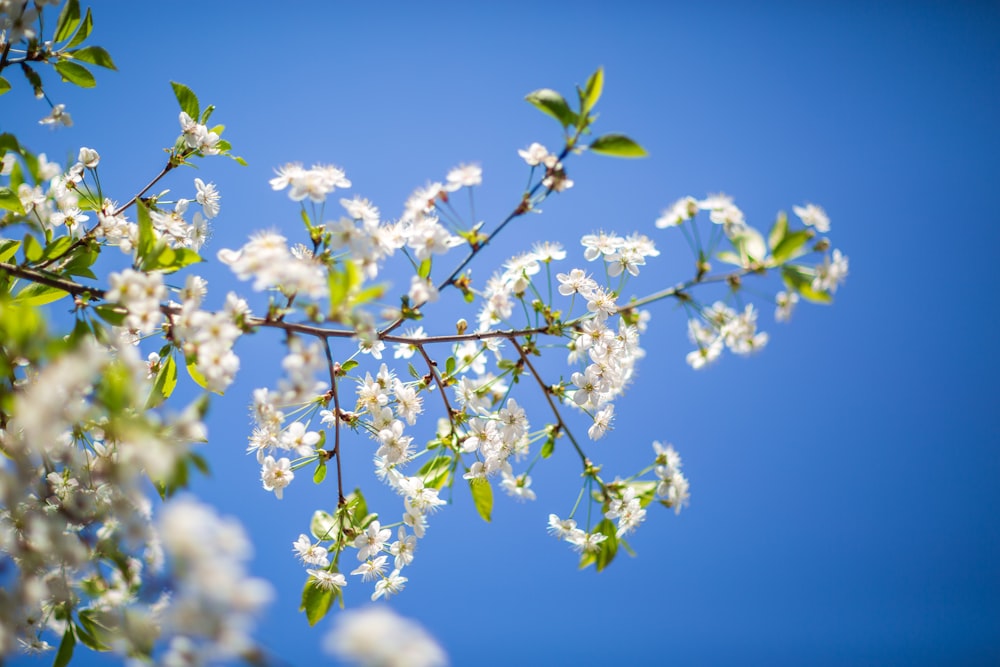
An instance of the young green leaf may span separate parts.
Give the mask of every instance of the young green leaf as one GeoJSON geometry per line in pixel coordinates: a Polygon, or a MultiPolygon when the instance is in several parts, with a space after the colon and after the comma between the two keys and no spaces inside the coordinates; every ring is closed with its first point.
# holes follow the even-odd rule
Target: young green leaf
{"type": "Polygon", "coordinates": [[[11,211],[19,215],[24,215],[25,212],[18,196],[12,189],[4,187],[0,189],[0,210],[6,210],[11,211]]]}
{"type": "Polygon", "coordinates": [[[487,522],[491,522],[491,514],[493,502],[493,497],[491,485],[488,480],[481,478],[471,478],[469,481],[470,488],[476,509],[480,516],[487,522]]]}
{"type": "Polygon", "coordinates": [[[314,470],[313,480],[315,484],[319,484],[323,482],[326,476],[327,468],[325,460],[321,459],[318,464],[315,471],[314,470]]]}
{"type": "Polygon", "coordinates": [[[79,28],[76,32],[72,39],[66,46],[67,49],[72,49],[82,44],[91,33],[93,26],[93,21],[90,8],[88,8],[79,28]]]}
{"type": "Polygon", "coordinates": [[[59,42],[68,39],[76,29],[80,22],[80,9],[78,0],[69,0],[60,13],[57,22],[56,30],[52,41],[59,42]]]}
{"type": "Polygon", "coordinates": [[[632,139],[624,135],[618,134],[607,134],[593,140],[589,147],[592,152],[615,157],[630,158],[646,157],[648,153],[632,139]]]}
{"type": "Polygon", "coordinates": [[[36,238],[30,234],[26,234],[24,238],[23,247],[24,256],[27,262],[36,262],[41,259],[44,253],[44,250],[36,238]]]}
{"type": "Polygon", "coordinates": [[[21,245],[21,242],[11,239],[0,239],[0,262],[5,262],[14,256],[21,245]]]}
{"type": "Polygon", "coordinates": [[[781,243],[788,231],[788,220],[787,215],[782,211],[778,216],[772,228],[769,233],[768,240],[768,244],[772,251],[781,243]]]}
{"type": "Polygon", "coordinates": [[[199,118],[200,105],[198,100],[193,91],[185,85],[175,82],[171,82],[174,93],[182,111],[186,112],[193,120],[199,118]]]}
{"type": "Polygon", "coordinates": [[[71,661],[74,651],[76,640],[74,632],[74,625],[71,623],[67,623],[63,637],[53,663],[53,667],[66,667],[71,661]]]}
{"type": "Polygon", "coordinates": [[[172,394],[177,383],[177,368],[174,356],[171,354],[161,360],[154,384],[146,404],[147,409],[158,406],[172,394]]]}
{"type": "Polygon", "coordinates": [[[89,46],[68,53],[76,60],[92,64],[113,70],[117,69],[113,61],[107,51],[101,47],[97,46],[89,46]]]}
{"type": "Polygon", "coordinates": [[[549,89],[539,89],[528,94],[525,99],[537,108],[559,121],[564,128],[577,123],[578,119],[577,114],[572,111],[564,98],[556,91],[549,89]]]}
{"type": "Polygon", "coordinates": [[[69,82],[83,88],[91,88],[96,86],[96,81],[92,73],[85,67],[74,62],[66,61],[59,61],[54,64],[54,67],[61,77],[63,81],[69,82]]]}
{"type": "Polygon", "coordinates": [[[300,611],[305,611],[310,626],[314,626],[326,616],[334,600],[335,594],[333,590],[319,588],[311,577],[307,582],[303,590],[300,611]]]}
{"type": "Polygon", "coordinates": [[[38,283],[30,283],[21,290],[14,298],[14,302],[24,306],[39,306],[54,302],[68,295],[68,293],[58,288],[38,283]]]}
{"type": "Polygon", "coordinates": [[[0,95],[3,95],[11,89],[11,84],[4,78],[0,76],[0,95]]]}
{"type": "Polygon", "coordinates": [[[808,252],[808,250],[804,248],[805,244],[815,236],[815,232],[810,229],[804,229],[786,234],[773,250],[772,254],[775,264],[781,264],[789,260],[794,259],[808,252]]]}
{"type": "Polygon", "coordinates": [[[599,67],[589,78],[584,89],[580,94],[581,110],[581,115],[586,115],[596,104],[600,98],[603,90],[604,80],[604,76],[603,67],[599,67]]]}

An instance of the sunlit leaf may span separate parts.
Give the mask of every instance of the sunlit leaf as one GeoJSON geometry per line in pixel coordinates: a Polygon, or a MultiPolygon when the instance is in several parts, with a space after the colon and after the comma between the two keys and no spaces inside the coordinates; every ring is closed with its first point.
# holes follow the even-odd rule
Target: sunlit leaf
{"type": "Polygon", "coordinates": [[[614,157],[633,158],[645,157],[649,154],[642,147],[629,137],[619,134],[608,134],[597,138],[592,141],[589,148],[593,152],[614,157]]]}

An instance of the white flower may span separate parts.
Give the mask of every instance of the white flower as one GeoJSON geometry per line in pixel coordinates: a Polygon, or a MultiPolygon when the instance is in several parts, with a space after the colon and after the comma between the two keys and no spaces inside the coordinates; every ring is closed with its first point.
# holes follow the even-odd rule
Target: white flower
{"type": "Polygon", "coordinates": [[[805,225],[814,227],[818,232],[823,233],[829,232],[830,226],[830,221],[824,209],[814,204],[807,203],[805,207],[794,206],[793,210],[805,225]]]}
{"type": "Polygon", "coordinates": [[[329,565],[328,553],[327,549],[317,544],[313,544],[307,535],[301,533],[298,539],[294,544],[293,547],[296,552],[298,557],[305,563],[322,567],[325,567],[329,565]]]}
{"type": "Polygon", "coordinates": [[[359,551],[357,559],[363,561],[377,555],[383,548],[384,544],[391,536],[391,529],[382,529],[378,520],[373,520],[364,533],[358,536],[355,540],[354,545],[359,551]]]}
{"type": "Polygon", "coordinates": [[[518,154],[524,159],[529,166],[536,166],[543,162],[549,154],[546,148],[542,145],[536,142],[530,145],[528,149],[524,150],[518,150],[518,154]]]}
{"type": "Polygon", "coordinates": [[[202,207],[206,218],[211,219],[218,215],[220,208],[219,202],[221,198],[215,185],[212,183],[205,184],[200,178],[195,178],[194,181],[197,191],[195,199],[202,207]]]}
{"type": "Polygon", "coordinates": [[[324,570],[307,569],[307,573],[311,576],[311,579],[317,587],[326,590],[337,590],[347,585],[346,577],[341,573],[324,570]]]}
{"type": "Polygon", "coordinates": [[[610,428],[614,415],[614,404],[608,404],[594,416],[594,423],[588,430],[588,436],[593,440],[597,440],[603,437],[610,428]]]}
{"type": "Polygon", "coordinates": [[[97,151],[93,149],[85,147],[81,147],[78,156],[78,161],[83,164],[85,168],[93,169],[97,167],[100,161],[100,157],[97,151]]]}
{"type": "Polygon", "coordinates": [[[284,488],[288,486],[294,478],[289,459],[284,457],[276,461],[272,456],[268,456],[264,459],[261,473],[261,477],[264,490],[273,491],[278,499],[282,499],[283,492],[284,488]]]}
{"type": "Polygon", "coordinates": [[[473,164],[469,165],[463,164],[449,171],[447,175],[447,183],[444,187],[445,191],[452,192],[456,191],[462,187],[472,187],[482,184],[482,168],[478,165],[473,164]]]}
{"type": "Polygon", "coordinates": [[[689,196],[676,201],[668,208],[663,211],[660,217],[655,222],[656,228],[665,228],[682,224],[685,221],[693,218],[697,213],[699,206],[697,201],[693,198],[689,196]]]}
{"type": "Polygon", "coordinates": [[[383,606],[373,606],[363,610],[351,610],[338,614],[335,624],[324,640],[324,650],[339,660],[366,667],[443,667],[449,663],[444,651],[419,624],[396,615],[390,608],[383,606]]]}
{"type": "Polygon", "coordinates": [[[371,595],[371,600],[375,601],[382,597],[388,598],[402,591],[408,579],[400,575],[398,569],[391,571],[389,576],[383,578],[375,583],[375,592],[371,595]]]}

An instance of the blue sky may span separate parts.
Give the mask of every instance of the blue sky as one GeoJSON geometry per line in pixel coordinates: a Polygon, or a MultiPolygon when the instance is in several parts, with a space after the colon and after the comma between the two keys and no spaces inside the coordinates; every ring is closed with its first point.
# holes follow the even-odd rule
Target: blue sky
{"type": "MultiPolygon", "coordinates": [[[[247,169],[216,159],[167,183],[181,189],[196,175],[218,184],[224,203],[207,253],[240,246],[254,229],[299,230],[297,208],[266,185],[274,167],[289,161],[335,163],[389,216],[399,215],[408,193],[462,162],[478,161],[485,171],[476,206],[489,225],[501,219],[518,200],[526,171],[515,151],[534,141],[556,145],[556,124],[522,101],[528,91],[549,86],[567,94],[600,64],[607,73],[597,130],[626,132],[650,150],[646,160],[620,161],[588,154],[567,164],[577,187],[545,203],[545,215],[518,222],[481,259],[480,277],[536,240],[561,240],[573,254],[578,236],[601,228],[647,233],[664,253],[633,288],[638,295],[690,277],[690,261],[680,235],[652,227],[660,210],[682,195],[732,194],[752,225],[767,228],[776,211],[809,201],[823,205],[832,219],[831,240],[850,257],[851,274],[832,308],[801,304],[790,325],[775,324],[767,307],[760,320],[772,339],[764,353],[748,359],[727,356],[705,372],[688,369],[684,314],[668,302],[655,307],[639,377],[617,409],[617,430],[587,450],[610,469],[627,473],[650,455],[652,440],[672,441],[682,453],[694,498],[684,514],[654,511],[631,542],[638,553],[601,573],[577,571],[573,553],[544,533],[548,512],[567,512],[575,497],[576,463],[565,450],[533,473],[540,500],[524,506],[499,497],[490,526],[478,520],[467,494],[456,488],[454,505],[435,516],[394,608],[423,622],[460,665],[640,662],[648,664],[996,664],[1000,659],[1000,469],[995,275],[1000,97],[1000,11],[995,3],[596,3],[298,3],[210,2],[134,3],[94,1],[95,43],[108,48],[121,71],[100,72],[96,91],[51,88],[75,117],[75,127],[53,133],[34,124],[46,111],[22,87],[4,97],[1,125],[33,149],[59,157],[83,144],[101,151],[102,182],[125,199],[155,173],[178,129],[169,80],[183,81],[211,104],[247,169]]],[[[310,629],[296,609],[304,573],[290,549],[315,507],[330,505],[332,486],[292,485],[281,503],[260,488],[257,465],[244,452],[250,390],[274,384],[280,372],[280,337],[265,333],[239,344],[243,365],[238,381],[209,414],[211,478],[196,482],[196,493],[243,519],[256,543],[255,573],[273,578],[280,594],[260,629],[264,643],[290,665],[317,661],[321,629],[310,629]]],[[[241,286],[218,267],[207,270],[213,295],[241,286]]],[[[367,588],[354,585],[347,602],[363,605],[367,588]]],[[[114,664],[81,654],[80,665],[114,664]]]]}

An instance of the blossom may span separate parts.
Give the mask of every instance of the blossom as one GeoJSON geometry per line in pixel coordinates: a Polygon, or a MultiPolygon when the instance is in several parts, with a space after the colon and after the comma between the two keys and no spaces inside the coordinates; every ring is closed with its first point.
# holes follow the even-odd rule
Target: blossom
{"type": "Polygon", "coordinates": [[[473,164],[462,164],[447,173],[447,184],[443,187],[447,191],[452,192],[456,191],[462,187],[472,187],[482,184],[482,169],[479,165],[473,164]]]}
{"type": "Polygon", "coordinates": [[[340,660],[366,667],[444,667],[448,662],[447,657],[442,649],[426,631],[415,622],[401,617],[385,606],[373,606],[366,609],[347,611],[337,615],[336,623],[324,640],[324,650],[340,660]]]}
{"type": "Polygon", "coordinates": [[[325,567],[329,564],[328,553],[327,549],[317,544],[313,544],[307,535],[301,533],[298,539],[292,546],[297,555],[304,563],[325,567]]]}
{"type": "Polygon", "coordinates": [[[100,156],[96,150],[85,147],[81,147],[78,154],[78,161],[83,164],[84,167],[91,169],[95,169],[98,165],[100,160],[100,156]]]}
{"type": "Polygon", "coordinates": [[[324,570],[307,569],[307,571],[315,585],[319,588],[326,590],[338,590],[347,585],[346,577],[341,573],[324,570]]]}
{"type": "Polygon", "coordinates": [[[533,167],[543,162],[549,155],[548,150],[542,145],[534,141],[527,150],[517,150],[520,157],[525,160],[528,165],[533,167]]]}
{"type": "Polygon", "coordinates": [[[276,461],[271,455],[264,458],[261,476],[264,490],[273,491],[278,499],[282,499],[283,492],[284,488],[288,486],[294,478],[294,473],[291,469],[290,459],[283,457],[276,461]]]}
{"type": "Polygon", "coordinates": [[[699,206],[698,202],[692,197],[688,196],[676,201],[669,207],[662,212],[660,217],[655,222],[656,228],[665,228],[682,224],[685,221],[693,218],[697,213],[699,206]]]}
{"type": "Polygon", "coordinates": [[[776,307],[775,312],[775,320],[781,322],[786,322],[790,320],[792,312],[799,299],[798,293],[794,292],[789,293],[784,291],[779,291],[775,298],[776,307]]]}
{"type": "Polygon", "coordinates": [[[370,557],[378,554],[383,548],[384,544],[391,536],[391,529],[382,529],[378,520],[373,520],[364,532],[355,539],[354,545],[359,551],[358,556],[358,560],[364,561],[370,557]]]}
{"type": "Polygon", "coordinates": [[[383,578],[376,582],[375,587],[375,592],[371,595],[371,600],[375,601],[381,597],[385,597],[387,599],[393,595],[402,591],[408,579],[400,575],[398,569],[391,571],[389,576],[383,578]]]}
{"type": "Polygon", "coordinates": [[[805,225],[814,227],[818,232],[823,233],[829,232],[830,226],[830,221],[824,209],[814,204],[808,203],[804,207],[794,206],[793,210],[805,225]]]}
{"type": "Polygon", "coordinates": [[[212,183],[205,184],[200,178],[195,178],[194,181],[197,191],[195,199],[202,207],[206,218],[211,219],[218,215],[220,208],[220,201],[221,197],[215,185],[212,183]]]}
{"type": "Polygon", "coordinates": [[[588,436],[593,440],[597,440],[603,437],[610,428],[614,415],[614,404],[609,404],[596,413],[594,417],[594,422],[588,430],[588,436]]]}
{"type": "Polygon", "coordinates": [[[404,526],[400,526],[398,533],[399,539],[390,545],[390,552],[394,557],[394,563],[397,571],[408,565],[413,561],[417,540],[416,536],[408,536],[404,526]]]}
{"type": "Polygon", "coordinates": [[[53,125],[60,124],[67,127],[72,126],[73,122],[69,113],[65,111],[65,104],[56,104],[51,109],[50,114],[40,120],[38,124],[49,125],[53,125]]]}
{"type": "Polygon", "coordinates": [[[370,581],[382,576],[386,567],[388,557],[384,555],[380,555],[374,558],[368,559],[351,572],[352,575],[360,575],[363,581],[370,581]]]}
{"type": "Polygon", "coordinates": [[[815,277],[812,283],[812,289],[818,291],[823,291],[836,292],[837,288],[846,278],[848,274],[848,258],[842,255],[841,250],[833,250],[832,258],[828,255],[824,258],[823,262],[816,267],[815,273],[815,277]]]}

